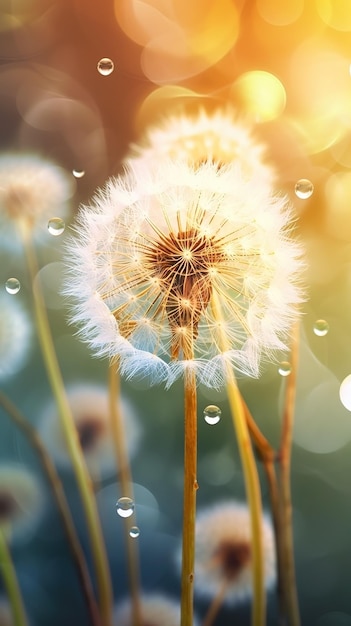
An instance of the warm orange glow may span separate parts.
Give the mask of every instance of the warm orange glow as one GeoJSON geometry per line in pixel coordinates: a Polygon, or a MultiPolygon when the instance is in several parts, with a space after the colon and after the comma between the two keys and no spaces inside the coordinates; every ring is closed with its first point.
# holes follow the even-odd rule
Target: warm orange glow
{"type": "Polygon", "coordinates": [[[239,100],[242,110],[256,121],[261,122],[272,120],[279,117],[284,110],[286,102],[286,95],[284,87],[278,78],[269,72],[261,71],[253,71],[242,74],[235,82],[232,89],[232,95],[239,100]]]}

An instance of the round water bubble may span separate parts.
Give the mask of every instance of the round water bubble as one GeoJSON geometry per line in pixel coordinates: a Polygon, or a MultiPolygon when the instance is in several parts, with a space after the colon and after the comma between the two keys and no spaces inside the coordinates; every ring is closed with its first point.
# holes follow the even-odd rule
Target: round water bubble
{"type": "Polygon", "coordinates": [[[77,169],[73,169],[72,172],[73,176],[77,179],[81,179],[85,175],[85,171],[83,170],[77,169]]]}
{"type": "Polygon", "coordinates": [[[206,423],[213,425],[217,424],[220,421],[221,417],[221,410],[218,406],[214,405],[209,405],[204,409],[203,413],[206,423]]]}
{"type": "Polygon", "coordinates": [[[134,526],[130,528],[129,534],[131,538],[135,538],[139,537],[140,533],[140,529],[136,526],[134,526]]]}
{"type": "Polygon", "coordinates": [[[58,217],[52,217],[48,222],[48,230],[50,234],[54,236],[58,236],[62,234],[64,232],[65,228],[65,223],[63,219],[58,217]]]}
{"type": "Polygon", "coordinates": [[[312,182],[308,179],[303,178],[303,179],[298,180],[296,184],[295,185],[295,193],[298,198],[303,199],[308,199],[312,194],[314,190],[314,186],[312,182]]]}
{"type": "Polygon", "coordinates": [[[292,369],[291,364],[287,361],[282,361],[279,365],[278,369],[278,373],[282,376],[285,377],[289,375],[291,373],[292,369]]]}
{"type": "Polygon", "coordinates": [[[129,517],[133,514],[134,510],[134,503],[132,499],[128,497],[122,497],[120,498],[119,498],[116,504],[116,511],[119,516],[124,518],[128,518],[129,517]]]}
{"type": "Polygon", "coordinates": [[[350,374],[343,380],[340,386],[339,393],[340,400],[343,405],[347,410],[351,411],[351,374],[350,374]]]}
{"type": "Polygon", "coordinates": [[[5,288],[8,293],[12,295],[13,295],[17,294],[20,290],[21,284],[20,286],[20,281],[17,279],[12,277],[7,280],[5,284],[5,288]]]}
{"type": "Polygon", "coordinates": [[[313,331],[316,336],[320,336],[321,337],[327,335],[327,334],[329,330],[329,325],[327,321],[323,319],[319,319],[317,320],[316,320],[313,327],[313,331]]]}
{"type": "Polygon", "coordinates": [[[98,61],[97,66],[98,71],[101,75],[106,76],[110,75],[113,71],[114,69],[114,65],[113,61],[109,58],[107,57],[103,57],[105,58],[102,58],[98,61]]]}

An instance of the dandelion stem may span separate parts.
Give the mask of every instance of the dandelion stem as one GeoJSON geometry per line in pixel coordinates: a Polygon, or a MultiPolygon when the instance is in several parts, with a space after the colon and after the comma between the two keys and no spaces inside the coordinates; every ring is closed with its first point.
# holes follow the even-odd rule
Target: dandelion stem
{"type": "Polygon", "coordinates": [[[28,626],[28,623],[17,578],[11,555],[3,530],[0,529],[0,566],[6,590],[10,603],[14,620],[14,626],[28,626]]]}
{"type": "MultiPolygon", "coordinates": [[[[110,575],[105,545],[91,480],[84,459],[71,411],[65,391],[63,380],[57,359],[43,296],[38,280],[33,293],[34,306],[39,339],[48,376],[58,409],[68,450],[72,463],[83,504],[90,540],[98,588],[99,604],[103,626],[111,626],[112,614],[112,592],[110,575]]],[[[36,277],[38,268],[34,250],[28,237],[25,241],[25,249],[28,267],[32,283],[36,277]]]]}
{"type": "Polygon", "coordinates": [[[81,547],[61,481],[54,465],[38,433],[6,395],[0,391],[0,404],[16,425],[22,431],[37,454],[50,485],[58,508],[66,535],[76,567],[93,626],[100,626],[100,618],[84,553],[81,547]]]}
{"type": "MultiPolygon", "coordinates": [[[[118,369],[118,361],[115,360],[110,363],[109,370],[109,392],[110,406],[111,428],[115,450],[117,464],[122,495],[131,498],[134,502],[134,497],[131,471],[126,443],[126,437],[119,399],[120,397],[120,379],[118,369]]],[[[142,620],[140,596],[140,585],[139,581],[140,577],[137,543],[129,534],[131,527],[136,523],[135,512],[133,522],[131,517],[124,519],[125,542],[127,551],[127,557],[132,608],[133,621],[132,622],[133,626],[142,626],[142,620]]]]}
{"type": "MultiPolygon", "coordinates": [[[[181,579],[181,626],[193,626],[193,597],[194,575],[195,551],[196,493],[198,488],[197,477],[197,402],[196,375],[192,368],[186,368],[184,379],[185,412],[184,455],[184,481],[183,514],[182,572],[181,579]]],[[[193,360],[193,348],[188,346],[188,350],[184,350],[184,359],[193,360]]]]}
{"type": "MultiPolygon", "coordinates": [[[[237,440],[240,455],[243,468],[244,478],[251,521],[252,551],[253,593],[252,626],[263,626],[266,622],[266,604],[264,580],[264,571],[262,525],[262,509],[260,487],[258,476],[243,404],[232,367],[229,361],[224,360],[227,393],[237,440]]],[[[230,348],[223,326],[219,297],[213,291],[211,302],[213,313],[218,325],[220,340],[220,349],[224,355],[230,348]]]]}
{"type": "Polygon", "coordinates": [[[227,591],[228,587],[228,581],[225,582],[221,587],[211,603],[203,621],[201,626],[212,626],[213,623],[217,615],[219,610],[221,607],[227,591]]]}
{"type": "Polygon", "coordinates": [[[279,475],[281,502],[281,551],[283,579],[282,581],[288,621],[289,626],[300,626],[300,619],[296,583],[294,559],[292,520],[292,508],[290,478],[292,437],[296,389],[296,384],[298,361],[298,324],[296,323],[293,331],[290,362],[292,369],[290,374],[287,378],[280,450],[278,455],[279,465],[279,475]]]}

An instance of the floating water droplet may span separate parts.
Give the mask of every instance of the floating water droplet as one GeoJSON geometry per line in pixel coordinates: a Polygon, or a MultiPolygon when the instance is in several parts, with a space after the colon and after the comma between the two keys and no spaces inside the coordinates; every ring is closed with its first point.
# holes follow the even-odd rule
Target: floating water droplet
{"type": "Polygon", "coordinates": [[[58,236],[62,234],[64,232],[65,228],[65,223],[63,219],[58,217],[53,217],[55,218],[51,218],[48,222],[48,230],[50,234],[54,236],[58,236]]]}
{"type": "Polygon", "coordinates": [[[9,294],[13,295],[17,294],[20,290],[21,286],[19,280],[15,278],[10,278],[6,281],[5,286],[6,290],[9,294]]]}
{"type": "Polygon", "coordinates": [[[98,71],[101,75],[106,76],[110,75],[113,71],[114,69],[114,64],[112,60],[110,58],[104,57],[99,60],[97,66],[98,71]]]}
{"type": "Polygon", "coordinates": [[[309,198],[312,194],[314,190],[314,186],[310,180],[306,179],[302,179],[298,180],[295,186],[295,193],[297,197],[301,199],[305,199],[309,198]]]}
{"type": "Polygon", "coordinates": [[[323,319],[319,319],[315,321],[313,328],[314,334],[321,337],[327,335],[327,334],[329,330],[329,325],[327,321],[323,319]]]}
{"type": "Polygon", "coordinates": [[[343,405],[347,410],[351,411],[351,375],[348,375],[342,382],[340,386],[339,393],[340,400],[343,405]]]}
{"type": "Polygon", "coordinates": [[[85,171],[84,170],[74,169],[72,171],[73,176],[78,179],[79,179],[85,176],[85,171]]]}
{"type": "Polygon", "coordinates": [[[129,534],[131,538],[135,538],[139,537],[140,533],[140,529],[136,526],[134,526],[130,528],[129,534]]]}
{"type": "Polygon", "coordinates": [[[289,375],[291,373],[292,369],[291,364],[287,361],[283,361],[279,364],[278,371],[280,375],[285,377],[289,375]]]}
{"type": "Polygon", "coordinates": [[[125,518],[129,517],[133,514],[134,508],[134,503],[132,499],[128,497],[123,497],[119,498],[116,504],[116,511],[119,516],[125,518]]]}
{"type": "Polygon", "coordinates": [[[220,421],[221,417],[221,410],[218,406],[214,405],[208,405],[204,410],[203,412],[206,423],[213,425],[217,424],[220,421]]]}

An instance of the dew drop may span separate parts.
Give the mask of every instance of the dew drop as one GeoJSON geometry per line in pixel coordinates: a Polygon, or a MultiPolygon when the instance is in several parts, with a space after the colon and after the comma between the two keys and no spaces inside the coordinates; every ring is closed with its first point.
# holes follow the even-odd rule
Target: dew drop
{"type": "Polygon", "coordinates": [[[136,526],[132,526],[130,529],[129,534],[131,538],[135,538],[139,537],[140,533],[140,529],[136,526]]]}
{"type": "Polygon", "coordinates": [[[64,232],[65,228],[65,222],[61,219],[63,218],[56,217],[52,218],[48,221],[48,230],[50,234],[54,236],[58,236],[62,234],[64,232]]]}
{"type": "Polygon", "coordinates": [[[104,76],[108,76],[109,75],[113,72],[114,68],[114,64],[112,60],[110,58],[104,57],[99,60],[97,64],[97,68],[99,73],[104,76]]]}
{"type": "Polygon", "coordinates": [[[84,177],[85,173],[85,171],[84,170],[74,169],[72,171],[73,176],[77,179],[84,177]]]}
{"type": "Polygon", "coordinates": [[[291,372],[292,371],[291,364],[287,361],[282,361],[279,365],[278,370],[279,374],[284,377],[288,376],[291,372]]]}
{"type": "Polygon", "coordinates": [[[220,421],[221,417],[221,410],[218,406],[214,405],[209,405],[204,409],[203,413],[205,421],[210,425],[214,425],[218,423],[220,421]]]}
{"type": "Polygon", "coordinates": [[[301,199],[305,199],[309,198],[312,194],[314,190],[314,186],[310,180],[306,179],[299,179],[295,185],[295,193],[297,197],[301,199]]]}
{"type": "Polygon", "coordinates": [[[329,326],[328,322],[323,319],[319,319],[315,321],[313,328],[314,334],[321,337],[327,335],[327,334],[329,330],[329,326]]]}
{"type": "Polygon", "coordinates": [[[120,498],[119,498],[116,504],[116,510],[117,514],[121,517],[126,518],[130,517],[133,513],[134,509],[134,503],[132,499],[128,497],[122,497],[120,498]]]}
{"type": "Polygon", "coordinates": [[[351,375],[347,375],[342,382],[340,386],[339,393],[340,400],[343,405],[347,410],[351,411],[351,375]]]}
{"type": "Polygon", "coordinates": [[[15,278],[10,278],[6,281],[5,285],[5,289],[9,294],[13,295],[17,294],[20,290],[21,286],[19,280],[15,278]]]}

